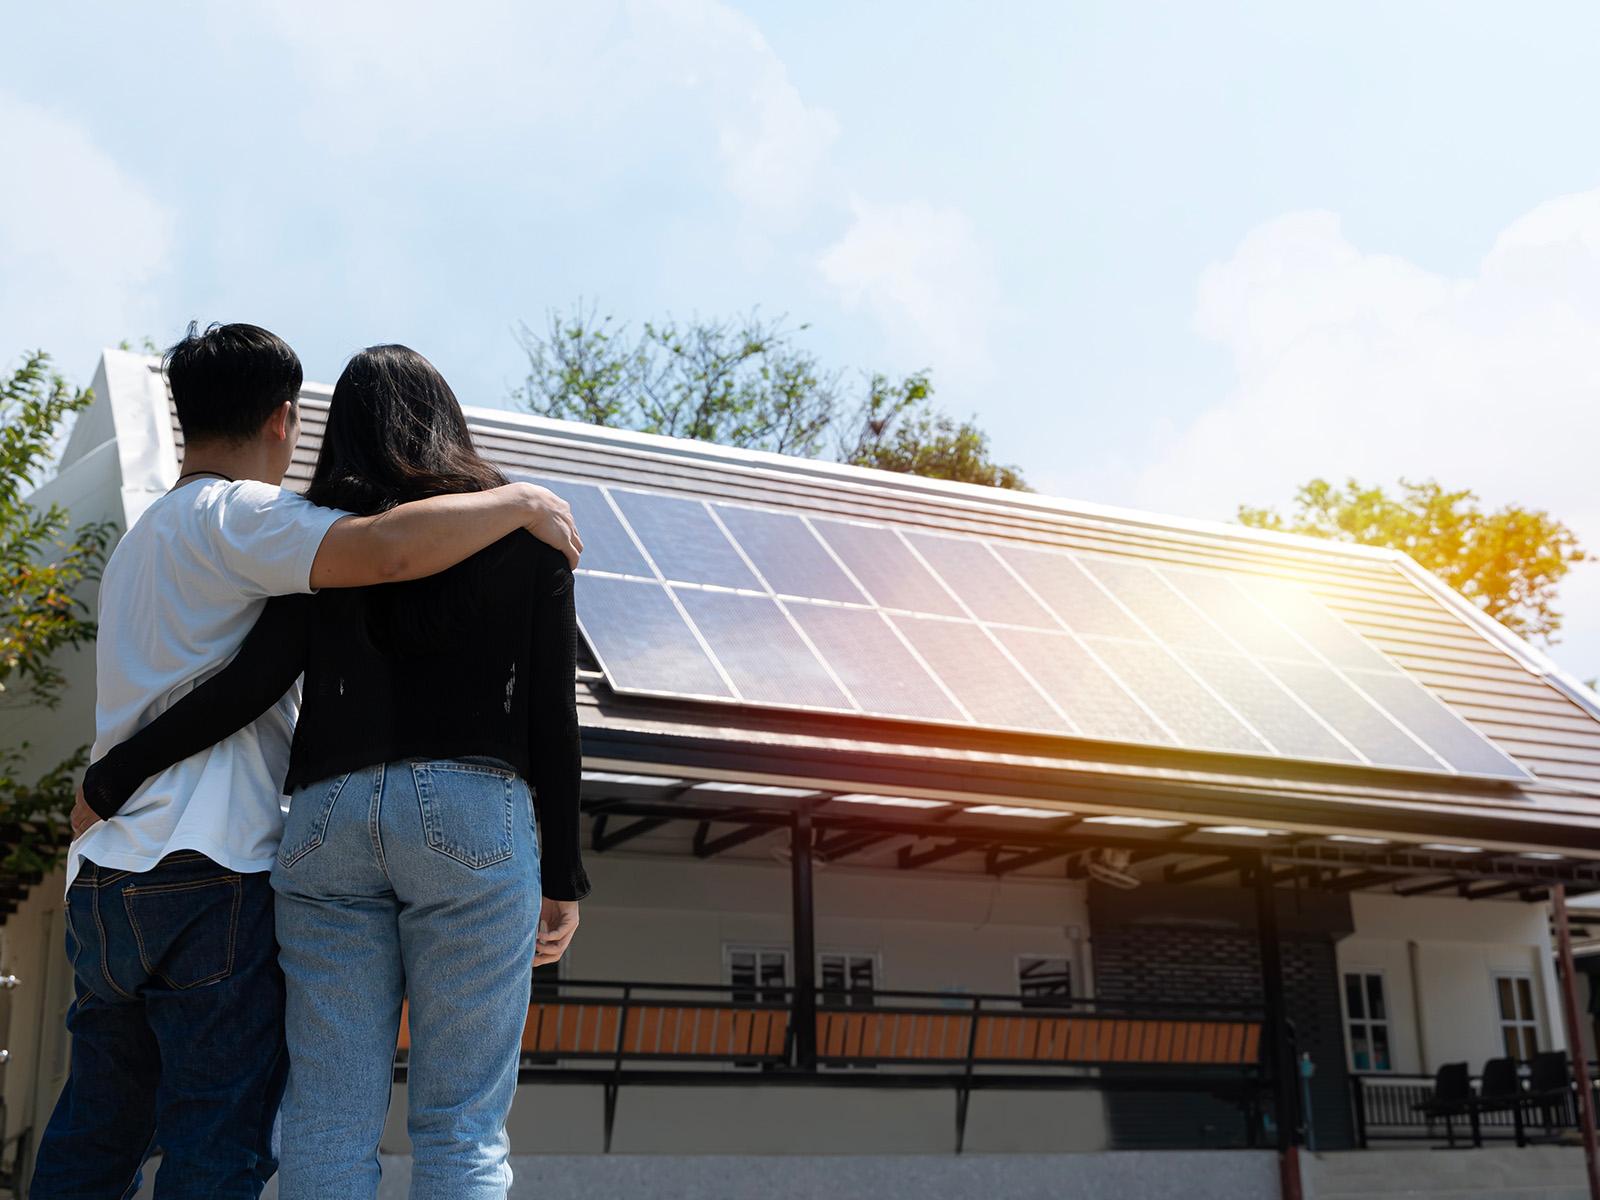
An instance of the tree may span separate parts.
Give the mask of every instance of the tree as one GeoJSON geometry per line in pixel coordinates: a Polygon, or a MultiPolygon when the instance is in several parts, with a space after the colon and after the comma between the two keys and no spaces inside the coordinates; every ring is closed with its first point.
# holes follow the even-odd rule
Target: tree
{"type": "Polygon", "coordinates": [[[517,338],[528,359],[527,377],[514,396],[538,415],[808,457],[821,457],[830,438],[839,461],[941,478],[958,479],[1024,489],[1019,470],[989,463],[986,437],[971,420],[960,424],[930,409],[932,390],[927,371],[897,381],[879,373],[865,378],[862,397],[852,405],[844,372],[827,368],[798,342],[809,326],[792,326],[754,311],[737,319],[646,322],[636,337],[613,318],[579,302],[568,314],[551,309],[541,332],[522,324],[517,338]]]}
{"type": "MultiPolygon", "coordinates": [[[[73,389],[51,368],[49,355],[34,351],[0,386],[0,581],[5,585],[0,603],[0,710],[59,706],[66,680],[53,658],[58,651],[91,642],[96,631],[86,604],[76,595],[82,584],[97,579],[112,531],[108,523],[88,523],[71,530],[69,515],[56,504],[41,508],[29,502],[28,494],[47,472],[65,421],[92,401],[89,389],[73,389]]],[[[87,746],[32,779],[25,777],[28,744],[0,742],[0,844],[5,846],[0,869],[19,872],[45,870],[57,860],[74,797],[74,774],[86,761],[87,746]]]]}
{"type": "Polygon", "coordinates": [[[1403,550],[1509,629],[1524,636],[1552,643],[1563,619],[1555,606],[1558,586],[1572,566],[1589,558],[1572,529],[1543,511],[1510,504],[1486,513],[1471,490],[1448,491],[1433,479],[1418,484],[1401,479],[1399,496],[1351,479],[1341,488],[1319,478],[1302,486],[1296,494],[1293,513],[1287,518],[1270,508],[1239,507],[1238,520],[1250,526],[1403,550]]]}

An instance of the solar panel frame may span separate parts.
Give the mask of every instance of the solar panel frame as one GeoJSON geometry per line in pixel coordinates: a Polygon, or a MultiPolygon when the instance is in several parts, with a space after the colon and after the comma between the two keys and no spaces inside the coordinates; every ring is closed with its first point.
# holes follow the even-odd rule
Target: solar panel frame
{"type": "MultiPolygon", "coordinates": [[[[740,695],[724,665],[710,652],[710,641],[677,606],[724,683],[720,695],[628,686],[602,655],[580,615],[580,624],[612,686],[625,693],[706,699],[724,703],[754,703],[813,711],[823,709],[883,719],[1001,729],[1024,728],[1033,732],[1169,750],[1175,748],[1169,725],[1149,704],[1162,695],[1140,698],[1139,689],[1118,678],[1112,658],[1122,658],[1124,673],[1134,669],[1129,652],[1185,674],[1171,677],[1184,690],[1197,689],[1244,731],[1248,739],[1222,738],[1234,747],[1198,744],[1200,738],[1179,738],[1175,749],[1271,761],[1293,761],[1501,782],[1532,780],[1526,768],[1463,718],[1329,608],[1307,587],[1280,578],[1141,561],[1062,548],[1046,548],[924,531],[890,524],[803,515],[783,508],[696,500],[664,493],[524,474],[554,491],[577,486],[599,494],[618,489],[700,505],[751,578],[734,591],[768,599],[788,614],[794,627],[804,629],[798,613],[808,608],[814,624],[823,608],[878,615],[880,626],[893,630],[906,652],[898,667],[913,661],[924,676],[913,690],[940,697],[921,710],[904,704],[877,706],[854,694],[851,710],[750,698],[740,695]],[[1283,752],[1196,669],[1192,646],[1172,644],[1138,614],[1165,626],[1188,629],[1179,642],[1210,642],[1210,655],[1237,655],[1255,665],[1284,691],[1286,703],[1301,704],[1320,725],[1337,730],[1335,723],[1297,696],[1278,666],[1316,667],[1328,672],[1362,699],[1364,706],[1423,753],[1407,764],[1378,760],[1354,747],[1359,760],[1283,752]],[[878,550],[897,544],[920,571],[916,590],[897,589],[892,599],[938,598],[936,604],[908,608],[876,601],[801,596],[774,588],[733,531],[743,512],[796,520],[809,529],[854,589],[862,582],[845,558],[862,559],[863,539],[871,539],[878,550]],[[984,631],[1005,662],[1030,682],[1035,698],[1046,702],[1054,718],[1063,718],[1071,730],[995,724],[974,719],[894,624],[896,613],[937,617],[964,617],[984,631]],[[1129,725],[1142,730],[1142,736],[1109,736],[1098,723],[1075,714],[1043,683],[1044,668],[1031,668],[1004,635],[1012,625],[1039,634],[1068,637],[1083,661],[1095,663],[1133,703],[1129,725]],[[1353,676],[1374,673],[1392,681],[1375,686],[1374,693],[1402,682],[1426,699],[1409,705],[1429,714],[1432,727],[1449,733],[1458,758],[1505,769],[1466,770],[1389,710],[1353,676]],[[998,590],[1011,598],[997,603],[967,581],[947,578],[921,549],[933,538],[974,544],[972,549],[943,557],[972,560],[985,551],[1010,580],[998,590]],[[854,527],[854,544],[844,555],[822,533],[842,525],[854,527]],[[1235,593],[1252,615],[1230,618],[1217,605],[1235,593]],[[1106,647],[1119,639],[1102,636],[1109,627],[1136,635],[1122,640],[1143,648],[1130,651],[1106,647]],[[1126,600],[1114,588],[1117,577],[1136,578],[1140,591],[1126,600]],[[1013,623],[994,619],[1008,602],[1027,620],[1013,623]],[[1067,603],[1075,596],[1089,599],[1097,611],[1091,617],[1067,603]],[[1299,632],[1276,608],[1303,615],[1309,627],[1299,632]],[[1043,626],[1031,603],[1055,623],[1053,629],[1043,626]],[[1286,653],[1280,659],[1261,652],[1270,645],[1286,653]],[[1262,637],[1244,637],[1257,628],[1270,631],[1262,637]],[[1260,743],[1259,750],[1243,745],[1246,740],[1260,743]],[[977,600],[982,616],[968,601],[977,600]],[[1030,603],[1016,602],[1023,593],[1030,603]]],[[[626,576],[651,565],[621,505],[613,505],[640,559],[634,562],[609,529],[606,539],[610,564],[627,563],[626,576]]],[[[847,685],[839,664],[813,645],[835,682],[850,695],[862,687],[847,685]]],[[[604,578],[605,568],[588,568],[586,559],[576,574],[604,578]]],[[[672,579],[676,591],[701,586],[697,581],[672,579]]],[[[882,562],[869,560],[868,575],[876,571],[882,591],[882,562]]],[[[861,631],[869,627],[860,617],[849,617],[861,631]]],[[[650,577],[660,581],[664,575],[656,563],[650,577]]],[[[593,496],[584,495],[584,505],[593,512],[593,496]]]]}

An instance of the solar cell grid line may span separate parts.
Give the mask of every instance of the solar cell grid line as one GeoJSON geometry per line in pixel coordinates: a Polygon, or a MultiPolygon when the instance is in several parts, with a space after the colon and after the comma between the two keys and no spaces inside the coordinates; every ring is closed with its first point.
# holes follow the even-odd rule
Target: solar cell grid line
{"type": "Polygon", "coordinates": [[[939,581],[913,556],[891,527],[858,521],[809,516],[807,520],[873,604],[886,608],[948,616],[962,615],[956,603],[939,581]]]}
{"type": "MultiPolygon", "coordinates": [[[[1284,631],[1302,650],[1294,654],[1297,661],[1327,662],[1360,691],[1360,682],[1353,678],[1353,668],[1339,668],[1330,655],[1349,662],[1383,663],[1384,673],[1366,672],[1375,680],[1386,677],[1400,682],[1392,691],[1401,700],[1407,699],[1427,716],[1427,697],[1419,704],[1409,689],[1421,689],[1408,675],[1381,655],[1365,638],[1334,614],[1308,589],[1280,581],[1273,582],[1267,592],[1280,596],[1280,602],[1275,608],[1263,602],[1261,589],[1250,590],[1230,577],[1221,581],[1264,619],[1260,622],[1235,622],[1242,634],[1245,624],[1260,632],[1282,623],[1284,631]],[[1307,632],[1302,634],[1287,625],[1287,613],[1297,613],[1307,632]],[[1281,599],[1293,595],[1293,601],[1281,599]]],[[[1508,766],[1514,770],[1514,777],[1525,778],[1527,773],[1463,721],[1453,733],[1467,735],[1471,742],[1460,736],[1452,737],[1451,744],[1461,748],[1462,758],[1490,765],[1487,774],[1505,776],[1508,766]]],[[[1376,697],[1377,685],[1364,691],[1367,700],[1414,742],[1422,746],[1440,764],[1438,768],[1454,774],[1460,764],[1424,739],[1411,721],[1405,720],[1376,697]]],[[[1369,757],[1318,710],[1279,678],[1278,683],[1294,702],[1355,753],[1358,761],[1370,762],[1369,757]]],[[[1283,731],[1284,714],[1274,712],[1263,719],[1254,716],[1253,720],[1270,738],[1281,732],[1278,742],[1298,741],[1300,731],[1283,731]]],[[[1181,591],[1169,575],[1188,574],[1191,582],[1202,577],[1193,572],[1162,572],[1175,592],[1181,591]]],[[[1305,755],[1289,744],[1279,748],[1294,757],[1328,757],[1324,755],[1305,755]]],[[[1210,615],[1221,629],[1222,608],[1214,603],[1210,615]]],[[[1200,611],[1201,604],[1191,596],[1187,599],[1200,611]]],[[[1193,656],[1185,655],[1198,667],[1193,656]]]]}
{"type": "Polygon", "coordinates": [[[1146,627],[1159,642],[1170,648],[1188,648],[1205,651],[1232,651],[1236,648],[1200,611],[1191,605],[1148,565],[1084,557],[1079,562],[1105,589],[1146,627]]]}
{"type": "Polygon", "coordinates": [[[666,579],[731,587],[755,588],[757,584],[742,556],[734,550],[719,524],[714,521],[704,500],[608,486],[606,491],[627,525],[631,526],[639,546],[666,579]]]}
{"type": "MultiPolygon", "coordinates": [[[[1221,650],[1231,657],[1243,655],[1244,665],[1209,653],[1201,643],[1212,639],[1187,637],[1184,644],[1169,647],[1234,707],[1285,756],[1368,763],[1368,759],[1313,708],[1293,692],[1281,679],[1252,662],[1248,649],[1235,634],[1178,587],[1166,572],[1150,569],[1160,586],[1219,637],[1221,650]]],[[[1257,621],[1234,622],[1236,627],[1246,624],[1259,628],[1271,627],[1274,619],[1238,589],[1233,589],[1241,604],[1253,606],[1260,615],[1257,621]]],[[[1298,639],[1289,638],[1291,645],[1302,646],[1298,639]]],[[[1251,638],[1258,644],[1263,640],[1258,636],[1251,638]]],[[[1307,646],[1300,653],[1312,654],[1307,646]]]]}
{"type": "Polygon", "coordinates": [[[890,613],[889,619],[948,687],[976,723],[988,727],[1060,733],[1077,732],[1077,728],[1038,687],[1037,683],[1017,669],[988,632],[975,622],[912,614],[890,613]]]}
{"type": "Polygon", "coordinates": [[[1234,583],[1334,666],[1394,671],[1398,668],[1325,606],[1309,589],[1282,580],[1251,576],[1233,579],[1234,583]]]}
{"type": "Polygon", "coordinates": [[[765,580],[775,594],[863,604],[869,601],[836,561],[812,528],[797,514],[715,501],[709,508],[754,571],[765,580]]]}
{"type": "Polygon", "coordinates": [[[1087,575],[1070,553],[1017,546],[999,546],[991,544],[993,551],[1011,567],[1014,573],[1063,625],[1077,634],[1132,638],[1148,636],[1120,606],[1110,602],[1103,588],[1087,575]]]}
{"type": "Polygon", "coordinates": [[[775,598],[668,584],[668,590],[674,593],[715,653],[743,699],[756,703],[784,704],[837,711],[860,711],[853,701],[824,668],[808,641],[797,633],[775,598]]]}
{"type": "Polygon", "coordinates": [[[650,578],[656,577],[641,554],[631,534],[598,485],[522,472],[507,472],[508,478],[537,484],[547,488],[567,502],[584,542],[581,560],[582,568],[650,578]]]}
{"type": "Polygon", "coordinates": [[[827,660],[832,663],[847,689],[867,713],[971,724],[971,716],[881,610],[794,600],[786,606],[827,660]]]}
{"type": "Polygon", "coordinates": [[[1344,674],[1383,709],[1416,733],[1422,740],[1458,769],[1476,774],[1498,775],[1521,779],[1528,778],[1528,773],[1513,759],[1480,734],[1421,684],[1407,675],[1351,670],[1344,674]]]}
{"type": "MultiPolygon", "coordinates": [[[[1174,663],[1241,726],[1252,739],[1264,746],[1269,754],[1280,753],[1268,737],[1255,728],[1230,704],[1197,674],[1166,648],[1161,638],[1099,578],[1091,576],[1095,583],[1116,605],[1124,610],[1142,632],[1145,640],[1154,643],[1164,659],[1174,663]]],[[[1114,651],[1114,656],[1128,667],[1138,666],[1142,673],[1158,671],[1160,661],[1145,655],[1145,664],[1136,664],[1133,660],[1140,656],[1125,647],[1114,651]]],[[[1206,718],[1203,723],[1196,723],[1195,728],[1209,728],[1219,741],[1234,742],[1234,737],[1216,717],[1202,712],[1193,715],[1206,718]]],[[[1222,747],[1258,752],[1260,747],[1236,745],[1222,747]]],[[[1166,686],[1175,691],[1182,687],[1174,680],[1166,686]]],[[[1171,723],[1174,717],[1169,704],[1167,720],[1171,723]]],[[[1105,654],[1113,656],[1109,645],[1105,654]]],[[[1158,708],[1153,701],[1150,707],[1158,708]]],[[[1190,719],[1186,712],[1184,719],[1190,719]]]]}
{"type": "Polygon", "coordinates": [[[618,688],[657,694],[736,700],[737,691],[680,605],[662,583],[594,574],[579,570],[574,577],[579,627],[605,674],[618,688]]]}
{"type": "MultiPolygon", "coordinates": [[[[995,632],[979,622],[977,615],[960,594],[923,555],[904,530],[896,529],[896,533],[915,559],[922,563],[932,577],[945,587],[954,601],[1000,654],[1054,714],[1061,726],[1070,732],[1080,732],[1080,727],[1074,718],[1062,709],[1021,660],[1017,658],[995,632]]],[[[1054,722],[1044,728],[1057,728],[1054,722]]],[[[1019,706],[1019,712],[1028,706],[1019,706]]],[[[1010,578],[1001,574],[1000,578],[1010,578]]]]}
{"type": "MultiPolygon", "coordinates": [[[[960,715],[960,719],[968,723],[974,723],[971,715],[961,702],[916,649],[883,613],[878,611],[882,626],[888,629],[906,652],[933,681],[943,695],[960,715]]],[[[833,546],[818,534],[818,541],[856,587],[873,603],[870,591],[833,546]]],[[[803,521],[815,532],[815,526],[810,518],[802,517],[803,521]]],[[[892,709],[886,711],[895,712],[900,710],[892,709]]],[[[810,606],[815,609],[821,606],[810,606]]]]}
{"type": "Polygon", "coordinates": [[[1215,625],[1229,636],[1247,652],[1257,657],[1282,658],[1294,661],[1319,661],[1307,645],[1297,638],[1242,591],[1226,575],[1164,566],[1158,569],[1165,579],[1209,617],[1215,625]]]}
{"type": "MultiPolygon", "coordinates": [[[[735,506],[708,504],[707,509],[760,584],[773,596],[774,602],[793,632],[810,651],[834,685],[846,698],[848,707],[860,711],[862,706],[827,658],[816,645],[780,598],[767,575],[748,553],[748,549],[725,523],[724,512],[732,511],[735,506]]],[[[828,558],[820,543],[805,525],[795,517],[795,523],[801,534],[811,542],[821,560],[838,569],[828,558]]],[[[843,585],[854,590],[854,586],[840,571],[837,576],[843,585]]],[[[758,511],[750,508],[748,512],[758,511]]]]}
{"type": "Polygon", "coordinates": [[[1176,654],[1250,719],[1252,725],[1266,733],[1281,752],[1298,759],[1367,763],[1367,759],[1305,707],[1281,681],[1249,657],[1235,653],[1222,653],[1178,648],[1176,654]]]}
{"type": "Polygon", "coordinates": [[[1314,706],[1375,764],[1421,770],[1453,769],[1374,704],[1331,666],[1320,664],[1289,663],[1269,660],[1264,664],[1297,693],[1314,698],[1314,706]]]}
{"type": "Polygon", "coordinates": [[[1086,639],[1115,672],[1133,690],[1149,698],[1150,705],[1177,734],[1180,746],[1249,754],[1276,753],[1273,747],[1167,649],[1149,641],[1129,641],[1105,638],[1086,639]]]}
{"type": "MultiPolygon", "coordinates": [[[[1095,652],[1085,639],[1069,626],[1018,568],[1004,556],[991,541],[985,545],[999,567],[1010,574],[1022,588],[1052,616],[1059,628],[1105,676],[1117,689],[1121,690],[1132,703],[1165,738],[1157,739],[1178,746],[1182,739],[1152,710],[1148,704],[1123,682],[1095,652]]],[[[1080,725],[1091,718],[1079,716],[1080,725]]],[[[1108,697],[1108,704],[1114,701],[1108,697]]]]}
{"type": "Polygon", "coordinates": [[[1174,746],[1179,742],[1074,635],[1063,629],[1048,631],[1006,627],[994,630],[1019,659],[1035,663],[1034,675],[1063,711],[1071,714],[1082,736],[1104,740],[1174,746]]]}
{"type": "Polygon", "coordinates": [[[901,536],[974,618],[986,622],[1046,629],[1056,628],[1055,619],[1034,596],[997,562],[988,542],[982,539],[901,529],[901,536]]]}

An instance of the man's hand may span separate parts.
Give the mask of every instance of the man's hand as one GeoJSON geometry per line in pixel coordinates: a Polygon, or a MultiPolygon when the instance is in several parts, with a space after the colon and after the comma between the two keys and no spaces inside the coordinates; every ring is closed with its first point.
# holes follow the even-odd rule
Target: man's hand
{"type": "Polygon", "coordinates": [[[579,925],[579,901],[559,900],[544,897],[541,904],[539,928],[536,938],[536,952],[533,962],[534,967],[558,961],[567,949],[579,925]]]}
{"type": "Polygon", "coordinates": [[[76,838],[102,819],[87,804],[81,784],[77,787],[75,804],[72,810],[70,820],[74,838],[76,838]]]}
{"type": "Polygon", "coordinates": [[[569,504],[557,494],[542,486],[526,482],[513,485],[526,491],[531,514],[525,526],[534,536],[561,551],[567,558],[571,568],[577,568],[583,542],[578,534],[569,504]]]}

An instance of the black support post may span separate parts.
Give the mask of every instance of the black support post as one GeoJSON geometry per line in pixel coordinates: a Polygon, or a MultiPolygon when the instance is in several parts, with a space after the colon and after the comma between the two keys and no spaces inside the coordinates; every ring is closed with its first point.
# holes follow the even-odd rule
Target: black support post
{"type": "Polygon", "coordinates": [[[813,824],[810,810],[803,808],[795,814],[791,830],[791,862],[794,971],[794,997],[793,1011],[797,1065],[804,1069],[814,1069],[816,1062],[816,1038],[813,867],[813,824]]]}
{"type": "Polygon", "coordinates": [[[1266,1049],[1265,1058],[1270,1077],[1280,1170],[1280,1194],[1283,1200],[1301,1200],[1301,1185],[1296,1136],[1298,1121],[1298,1068],[1290,1042],[1283,981],[1282,954],[1273,872],[1264,855],[1257,855],[1248,872],[1255,889],[1257,928],[1263,999],[1263,1042],[1266,1049]]]}

